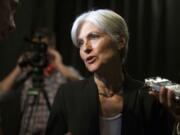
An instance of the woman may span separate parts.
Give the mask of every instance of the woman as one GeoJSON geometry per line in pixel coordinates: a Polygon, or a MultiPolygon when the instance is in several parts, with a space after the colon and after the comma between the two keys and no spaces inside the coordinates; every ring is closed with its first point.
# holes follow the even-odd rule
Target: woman
{"type": "Polygon", "coordinates": [[[54,104],[51,112],[47,129],[46,135],[63,135],[68,132],[68,134],[77,135],[142,135],[168,135],[172,134],[172,127],[174,120],[178,118],[173,116],[162,106],[165,105],[172,112],[170,98],[174,93],[170,90],[166,90],[162,88],[158,96],[157,93],[149,92],[143,87],[143,83],[133,79],[125,72],[124,65],[125,59],[127,54],[129,37],[127,25],[123,18],[111,10],[99,9],[100,10],[86,12],[78,17],[74,23],[71,32],[71,36],[74,44],[79,47],[80,55],[87,69],[95,75],[85,80],[67,84],[62,86],[56,96],[54,104]],[[153,97],[149,95],[154,95],[160,102],[153,97]]]}

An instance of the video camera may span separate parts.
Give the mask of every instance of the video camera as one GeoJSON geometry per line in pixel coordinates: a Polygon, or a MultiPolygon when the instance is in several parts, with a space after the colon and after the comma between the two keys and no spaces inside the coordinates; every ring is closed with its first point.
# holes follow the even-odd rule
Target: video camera
{"type": "Polygon", "coordinates": [[[38,37],[38,41],[35,42],[26,38],[25,40],[29,43],[29,46],[30,44],[28,51],[21,57],[24,57],[20,61],[19,63],[20,67],[24,67],[31,66],[33,68],[43,69],[44,68],[48,65],[48,56],[47,51],[48,45],[46,43],[42,42],[41,41],[41,37],[38,37]]]}
{"type": "Polygon", "coordinates": [[[47,48],[47,45],[44,43],[32,42],[30,45],[30,49],[24,54],[22,59],[19,63],[19,64],[21,67],[25,67],[30,66],[34,68],[45,68],[48,64],[47,48]]]}

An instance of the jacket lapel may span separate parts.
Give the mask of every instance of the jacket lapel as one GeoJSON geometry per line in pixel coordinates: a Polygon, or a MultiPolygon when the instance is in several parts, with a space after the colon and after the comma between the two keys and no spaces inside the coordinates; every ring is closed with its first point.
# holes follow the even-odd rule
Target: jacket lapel
{"type": "Polygon", "coordinates": [[[88,122],[89,120],[88,125],[89,123],[88,128],[89,126],[88,131],[88,135],[99,135],[99,101],[98,90],[96,85],[94,81],[94,77],[91,77],[88,82],[86,86],[85,87],[87,94],[86,103],[87,101],[87,107],[86,105],[88,122]]]}
{"type": "Polygon", "coordinates": [[[131,134],[136,135],[141,135],[142,129],[143,129],[139,123],[141,123],[141,118],[139,117],[140,111],[139,105],[136,104],[139,104],[137,98],[138,98],[139,90],[142,86],[142,83],[138,81],[136,81],[131,78],[127,75],[126,78],[124,88],[124,102],[123,115],[122,124],[123,122],[122,129],[122,135],[127,135],[131,134]]]}

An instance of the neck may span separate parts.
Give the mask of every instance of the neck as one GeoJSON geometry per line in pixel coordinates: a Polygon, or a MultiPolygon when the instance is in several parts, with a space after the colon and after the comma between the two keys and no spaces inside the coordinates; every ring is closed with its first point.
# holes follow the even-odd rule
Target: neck
{"type": "Polygon", "coordinates": [[[100,73],[102,74],[99,73],[98,75],[97,73],[94,75],[95,81],[98,87],[99,93],[105,93],[103,94],[108,96],[108,94],[111,96],[122,91],[123,87],[124,75],[122,70],[111,70],[110,72],[109,70],[107,74],[107,72],[104,74],[100,73]]]}

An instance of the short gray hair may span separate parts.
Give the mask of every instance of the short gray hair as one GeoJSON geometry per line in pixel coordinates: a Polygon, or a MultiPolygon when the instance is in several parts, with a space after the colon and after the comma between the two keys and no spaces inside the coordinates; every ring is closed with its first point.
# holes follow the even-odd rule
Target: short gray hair
{"type": "Polygon", "coordinates": [[[86,12],[77,17],[73,24],[71,31],[71,38],[75,46],[78,47],[78,42],[77,35],[80,29],[80,27],[85,21],[93,23],[94,25],[100,29],[105,32],[116,42],[118,42],[121,36],[123,35],[125,39],[125,49],[124,56],[122,56],[123,61],[124,63],[127,53],[128,49],[129,35],[127,24],[123,18],[119,15],[113,11],[108,9],[97,9],[99,10],[94,10],[86,12]]]}

